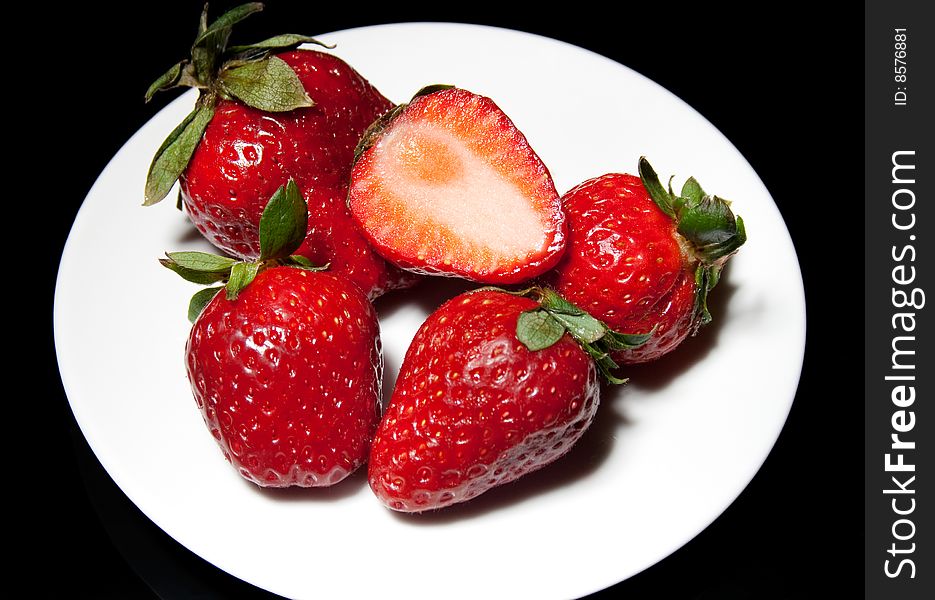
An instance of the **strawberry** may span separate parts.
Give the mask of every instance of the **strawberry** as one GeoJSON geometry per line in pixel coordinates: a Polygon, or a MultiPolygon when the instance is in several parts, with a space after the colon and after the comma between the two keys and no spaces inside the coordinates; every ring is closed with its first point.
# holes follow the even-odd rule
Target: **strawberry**
{"type": "Polygon", "coordinates": [[[389,261],[413,272],[463,277],[474,281],[499,284],[518,283],[537,276],[556,264],[564,248],[564,216],[550,173],[519,130],[491,99],[449,86],[432,86],[422,89],[408,104],[400,105],[375,123],[363,137],[352,172],[348,201],[352,213],[367,239],[389,261]]]}
{"type": "Polygon", "coordinates": [[[639,162],[639,177],[627,174],[608,174],[583,182],[562,197],[569,225],[568,248],[562,262],[544,279],[570,301],[621,331],[653,331],[651,338],[638,348],[621,350],[612,354],[615,361],[627,364],[649,362],[665,355],[712,320],[706,302],[708,292],[716,285],[723,266],[747,239],[742,219],[733,215],[726,200],[706,194],[694,178],[688,178],[678,196],[664,188],[647,160],[642,157],[639,162]]]}
{"type": "Polygon", "coordinates": [[[379,420],[383,362],[377,315],[367,296],[346,279],[309,268],[306,259],[291,254],[303,241],[307,211],[296,184],[291,180],[271,198],[260,225],[261,260],[241,263],[229,258],[197,252],[170,253],[161,263],[191,281],[205,283],[226,281],[226,287],[210,287],[194,296],[189,312],[193,325],[186,346],[186,368],[192,391],[205,422],[224,455],[243,477],[262,487],[329,486],[347,477],[365,462],[374,430],[379,420]]]}
{"type": "Polygon", "coordinates": [[[290,178],[298,184],[311,211],[306,241],[296,252],[315,262],[330,263],[332,272],[346,276],[372,297],[414,283],[415,278],[388,264],[372,250],[355,226],[346,205],[347,187],[354,149],[366,128],[393,105],[353,68],[336,56],[317,51],[293,49],[302,43],[324,44],[306,36],[286,34],[253,45],[226,47],[232,24],[263,8],[257,3],[234,8],[209,26],[204,13],[190,61],[179,62],[148,90],[147,100],[158,90],[190,85],[202,90],[193,113],[169,136],[152,163],[146,187],[146,205],[162,200],[177,178],[180,182],[180,203],[197,229],[220,250],[248,261],[259,256],[259,222],[267,199],[290,178]]]}
{"type": "Polygon", "coordinates": [[[453,297],[429,317],[416,334],[405,356],[394,392],[374,439],[367,473],[372,491],[390,509],[405,512],[420,512],[462,502],[545,466],[565,454],[589,427],[600,400],[596,364],[604,371],[607,350],[640,343],[646,336],[621,336],[545,288],[514,293],[484,288],[453,297]],[[521,294],[537,296],[537,302],[521,294]]]}

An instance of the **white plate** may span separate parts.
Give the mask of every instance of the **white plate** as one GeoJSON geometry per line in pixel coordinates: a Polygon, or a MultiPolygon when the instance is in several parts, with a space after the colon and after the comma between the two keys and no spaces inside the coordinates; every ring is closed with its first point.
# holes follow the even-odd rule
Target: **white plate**
{"type": "MultiPolygon", "coordinates": [[[[589,177],[612,171],[635,172],[638,156],[646,154],[663,177],[696,175],[707,189],[731,199],[750,236],[711,298],[716,322],[667,361],[631,371],[631,384],[605,394],[595,425],[568,456],[548,468],[459,507],[426,516],[401,516],[384,509],[371,493],[362,472],[330,490],[263,491],[243,481],[224,460],[200,418],[186,380],[182,355],[188,328],[184,310],[194,287],[160,267],[156,260],[165,250],[210,249],[168,201],[153,209],[140,207],[146,167],[163,138],[191,109],[194,91],[173,102],[136,133],[107,166],[86,198],[64,249],[56,292],[54,322],[61,376],[77,422],[104,468],[141,511],[184,546],[225,571],[262,588],[291,598],[334,597],[430,598],[443,589],[445,598],[507,597],[576,598],[624,580],[672,553],[713,521],[748,484],[774,444],[794,398],[804,349],[805,307],[798,262],[782,218],[756,173],[727,139],[689,106],[650,80],[599,55],[554,40],[503,29],[449,24],[401,24],[354,29],[320,36],[390,98],[402,102],[425,83],[451,83],[492,97],[510,115],[551,170],[560,193],[589,177]]],[[[411,336],[434,306],[463,287],[440,279],[415,292],[378,300],[386,359],[388,394],[411,336]]]]}

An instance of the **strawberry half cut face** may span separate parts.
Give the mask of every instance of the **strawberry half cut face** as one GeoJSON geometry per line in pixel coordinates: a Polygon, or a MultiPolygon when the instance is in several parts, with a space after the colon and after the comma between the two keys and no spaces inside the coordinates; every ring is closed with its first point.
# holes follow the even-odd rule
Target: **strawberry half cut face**
{"type": "Polygon", "coordinates": [[[491,99],[454,87],[416,97],[410,104],[398,108],[366,135],[352,174],[349,203],[353,215],[373,246],[390,261],[417,272],[457,276],[485,283],[518,283],[543,273],[557,262],[564,248],[564,216],[551,176],[524,136],[491,99]]]}

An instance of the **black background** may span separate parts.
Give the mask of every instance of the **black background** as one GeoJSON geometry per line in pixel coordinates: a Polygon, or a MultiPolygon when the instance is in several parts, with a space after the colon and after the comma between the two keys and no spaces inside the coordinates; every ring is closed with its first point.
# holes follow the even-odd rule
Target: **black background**
{"type": "MultiPolygon", "coordinates": [[[[603,593],[599,597],[731,599],[857,597],[862,587],[863,508],[862,499],[862,387],[858,372],[862,314],[860,249],[862,138],[862,14],[857,4],[846,12],[816,12],[816,3],[681,8],[620,2],[610,11],[582,1],[551,14],[545,6],[505,14],[503,3],[424,9],[415,4],[329,10],[320,3],[273,2],[235,32],[235,39],[249,40],[287,31],[311,34],[370,24],[399,21],[456,21],[493,24],[542,34],[591,49],[643,73],[691,104],[730,139],[758,172],[780,208],[795,242],[805,281],[809,325],[804,373],[789,420],[766,464],[737,501],[705,531],[666,560],[603,593]]],[[[43,397],[28,412],[43,425],[40,432],[27,431],[30,464],[13,474],[28,477],[27,503],[43,509],[28,513],[29,532],[17,555],[45,586],[63,586],[72,597],[169,598],[267,597],[264,593],[214,569],[171,540],[137,511],[97,464],[75,424],[56,371],[50,319],[57,264],[74,215],[98,174],[125,141],[175,95],[165,93],[146,106],[141,98],[149,82],[187,53],[201,6],[196,2],[160,2],[141,9],[127,3],[109,19],[103,7],[74,6],[21,23],[24,28],[43,23],[24,49],[12,54],[26,93],[19,102],[33,133],[15,138],[21,150],[16,178],[28,181],[32,206],[48,206],[32,222],[42,222],[44,275],[29,309],[36,314],[32,337],[41,341],[43,397]]],[[[213,15],[234,3],[215,2],[213,15]]]]}

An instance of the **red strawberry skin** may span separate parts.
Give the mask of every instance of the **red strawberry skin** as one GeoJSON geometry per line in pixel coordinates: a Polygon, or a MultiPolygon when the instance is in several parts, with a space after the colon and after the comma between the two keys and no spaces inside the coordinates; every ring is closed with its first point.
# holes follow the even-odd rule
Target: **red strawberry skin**
{"type": "Polygon", "coordinates": [[[462,89],[451,88],[417,97],[380,132],[378,140],[362,153],[353,168],[347,204],[369,242],[392,263],[416,273],[460,277],[483,283],[510,284],[527,281],[551,269],[559,261],[565,245],[565,226],[560,200],[549,171],[512,121],[491,99],[462,89]]]}
{"type": "Polygon", "coordinates": [[[312,487],[336,484],[365,463],[372,436],[379,420],[383,362],[377,315],[367,297],[345,278],[289,267],[276,267],[262,272],[231,302],[222,291],[209,303],[194,324],[186,346],[187,373],[198,408],[225,456],[243,477],[263,487],[312,487]]]}
{"type": "Polygon", "coordinates": [[[695,301],[694,269],[697,263],[676,229],[676,223],[657,206],[638,177],[626,174],[607,174],[579,184],[562,197],[569,229],[567,250],[561,262],[545,280],[568,300],[604,322],[613,329],[625,333],[645,333],[657,327],[655,334],[642,347],[616,352],[613,357],[618,363],[633,364],[658,359],[678,346],[692,332],[695,301]]]}
{"type": "Polygon", "coordinates": [[[279,186],[294,178],[309,204],[309,232],[304,246],[297,252],[317,261],[330,262],[332,271],[347,276],[373,298],[393,288],[409,286],[415,279],[386,264],[370,247],[357,230],[346,206],[347,183],[355,146],[364,130],[392,104],[347,63],[330,54],[307,50],[297,50],[276,55],[291,66],[316,105],[283,113],[268,113],[236,102],[221,100],[185,172],[180,179],[183,204],[195,227],[220,249],[238,258],[253,259],[259,255],[258,223],[267,201],[279,186]]]}
{"type": "Polygon", "coordinates": [[[427,319],[414,338],[404,360],[392,398],[376,434],[371,451],[368,476],[372,490],[387,507],[401,512],[420,512],[459,503],[536,470],[564,455],[589,426],[599,404],[599,386],[593,362],[567,334],[551,347],[533,353],[517,340],[515,332],[519,313],[539,306],[530,299],[487,290],[463,294],[445,303],[427,319]]]}

